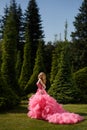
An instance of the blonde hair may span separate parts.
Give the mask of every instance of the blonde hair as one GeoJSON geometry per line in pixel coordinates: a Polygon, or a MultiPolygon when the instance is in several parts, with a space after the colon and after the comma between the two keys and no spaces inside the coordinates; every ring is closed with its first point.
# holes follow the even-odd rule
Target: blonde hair
{"type": "Polygon", "coordinates": [[[46,85],[46,74],[44,72],[40,72],[38,75],[38,81],[42,84],[44,88],[46,88],[45,83],[46,85]]]}
{"type": "Polygon", "coordinates": [[[43,76],[44,77],[45,76],[46,78],[46,74],[44,72],[40,72],[38,75],[38,79],[40,79],[44,82],[43,76]]]}

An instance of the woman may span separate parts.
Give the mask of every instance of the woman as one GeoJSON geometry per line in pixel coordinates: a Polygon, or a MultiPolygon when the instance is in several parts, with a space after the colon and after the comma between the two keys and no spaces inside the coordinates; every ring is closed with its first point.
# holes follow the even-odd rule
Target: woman
{"type": "Polygon", "coordinates": [[[78,114],[72,113],[69,112],[63,109],[62,105],[57,102],[54,98],[47,94],[46,90],[45,92],[46,84],[45,86],[46,82],[46,76],[44,72],[40,72],[42,73],[39,73],[38,78],[38,80],[36,84],[38,88],[36,94],[33,95],[29,100],[28,111],[29,109],[28,116],[29,117],[39,119],[47,120],[48,122],[58,124],[72,124],[77,123],[83,120],[84,118],[78,114]]]}

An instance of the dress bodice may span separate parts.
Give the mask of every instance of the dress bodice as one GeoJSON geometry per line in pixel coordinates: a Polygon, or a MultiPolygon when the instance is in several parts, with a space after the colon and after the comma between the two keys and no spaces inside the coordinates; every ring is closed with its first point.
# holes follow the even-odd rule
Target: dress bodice
{"type": "Polygon", "coordinates": [[[39,89],[43,89],[43,87],[41,83],[39,82],[36,83],[36,84],[38,88],[39,89]]]}
{"type": "Polygon", "coordinates": [[[36,84],[38,88],[37,91],[39,94],[46,94],[46,92],[44,86],[39,82],[36,83],[36,84]]]}

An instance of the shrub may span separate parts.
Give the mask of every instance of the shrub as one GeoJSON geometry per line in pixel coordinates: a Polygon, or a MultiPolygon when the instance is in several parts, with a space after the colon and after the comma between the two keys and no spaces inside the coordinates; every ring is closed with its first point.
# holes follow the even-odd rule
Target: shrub
{"type": "Polygon", "coordinates": [[[8,87],[4,82],[0,76],[0,111],[5,110],[7,110],[14,107],[15,106],[19,104],[20,100],[20,99],[10,87],[9,89],[9,85],[8,87]]]}
{"type": "Polygon", "coordinates": [[[83,67],[85,68],[81,69],[73,74],[75,81],[76,84],[78,89],[78,93],[77,97],[80,103],[87,103],[87,67],[83,67]]]}

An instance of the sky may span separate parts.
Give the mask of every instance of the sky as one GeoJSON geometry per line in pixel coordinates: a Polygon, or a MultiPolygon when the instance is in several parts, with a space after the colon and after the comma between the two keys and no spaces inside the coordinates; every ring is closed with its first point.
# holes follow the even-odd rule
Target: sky
{"type": "MultiPolygon", "coordinates": [[[[47,42],[51,41],[51,42],[55,41],[55,37],[57,41],[58,40],[59,40],[61,35],[61,40],[64,40],[64,33],[65,25],[66,19],[68,24],[67,33],[67,38],[70,42],[71,39],[70,34],[74,31],[74,27],[73,23],[75,20],[75,15],[76,17],[79,12],[79,9],[82,4],[82,1],[84,0],[36,0],[39,10],[39,14],[41,15],[42,25],[45,36],[44,40],[47,42]]],[[[0,16],[4,14],[4,8],[6,4],[9,5],[10,1],[11,0],[0,0],[0,16]]],[[[17,3],[20,4],[23,12],[24,13],[27,8],[29,0],[16,0],[17,3]]]]}

